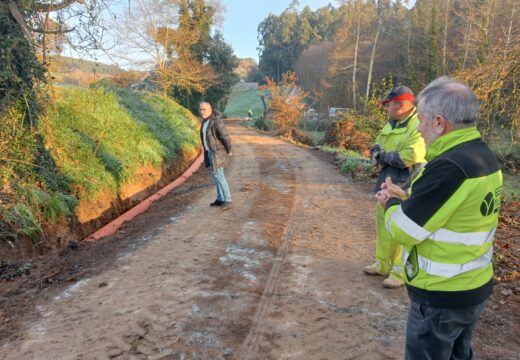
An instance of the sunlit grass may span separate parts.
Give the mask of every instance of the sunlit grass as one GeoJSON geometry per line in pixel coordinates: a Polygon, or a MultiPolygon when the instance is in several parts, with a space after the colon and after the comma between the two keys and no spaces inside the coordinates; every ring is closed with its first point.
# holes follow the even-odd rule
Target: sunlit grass
{"type": "Polygon", "coordinates": [[[80,197],[95,193],[103,189],[112,189],[116,194],[121,184],[130,181],[139,166],[146,165],[160,167],[164,161],[171,160],[187,146],[195,149],[198,145],[198,132],[196,123],[190,117],[189,113],[173,101],[156,95],[120,89],[107,90],[103,88],[89,89],[71,88],[60,90],[57,98],[50,110],[48,117],[51,131],[47,135],[47,142],[50,150],[64,176],[68,178],[80,197]]]}

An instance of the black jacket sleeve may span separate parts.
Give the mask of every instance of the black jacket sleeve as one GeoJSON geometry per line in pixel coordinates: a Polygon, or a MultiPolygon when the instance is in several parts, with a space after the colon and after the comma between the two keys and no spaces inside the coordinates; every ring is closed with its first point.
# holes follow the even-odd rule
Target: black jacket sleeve
{"type": "Polygon", "coordinates": [[[218,117],[214,119],[215,132],[217,139],[221,142],[225,149],[228,154],[231,152],[231,140],[223,121],[220,117],[218,117]]]}
{"type": "Polygon", "coordinates": [[[410,197],[401,205],[404,213],[419,226],[424,226],[429,219],[444,205],[457,190],[466,179],[465,173],[454,162],[444,159],[440,159],[431,162],[426,165],[423,175],[412,185],[412,189],[410,197]]]}

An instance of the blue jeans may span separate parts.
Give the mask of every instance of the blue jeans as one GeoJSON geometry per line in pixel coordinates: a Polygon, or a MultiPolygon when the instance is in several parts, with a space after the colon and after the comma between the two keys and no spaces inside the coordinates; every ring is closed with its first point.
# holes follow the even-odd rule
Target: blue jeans
{"type": "Polygon", "coordinates": [[[457,309],[441,308],[434,308],[426,305],[422,305],[410,300],[407,323],[406,336],[406,343],[405,360],[472,360],[474,356],[471,346],[471,340],[473,332],[481,313],[484,308],[487,301],[475,306],[457,309]]]}
{"type": "Polygon", "coordinates": [[[224,174],[224,169],[223,167],[216,169],[213,165],[213,159],[212,152],[208,150],[208,156],[210,161],[211,175],[213,179],[216,186],[217,194],[216,200],[221,201],[231,202],[231,196],[228,184],[224,174]]]}

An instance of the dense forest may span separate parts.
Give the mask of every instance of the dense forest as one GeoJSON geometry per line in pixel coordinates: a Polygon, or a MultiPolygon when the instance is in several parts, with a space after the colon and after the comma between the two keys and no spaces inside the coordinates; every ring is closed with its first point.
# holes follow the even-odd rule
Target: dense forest
{"type": "Polygon", "coordinates": [[[332,106],[350,108],[356,113],[367,115],[374,100],[395,84],[406,84],[417,92],[430,81],[442,75],[454,76],[469,84],[481,99],[481,129],[488,138],[494,138],[495,143],[503,145],[501,151],[509,156],[519,157],[518,141],[520,137],[520,100],[518,89],[520,78],[520,3],[516,0],[419,0],[410,8],[401,1],[379,0],[344,0],[336,8],[330,5],[313,11],[308,7],[298,12],[295,2],[279,15],[269,15],[258,27],[260,59],[259,67],[263,75],[279,81],[284,72],[295,71],[300,85],[308,92],[309,105],[323,111],[332,106]]]}

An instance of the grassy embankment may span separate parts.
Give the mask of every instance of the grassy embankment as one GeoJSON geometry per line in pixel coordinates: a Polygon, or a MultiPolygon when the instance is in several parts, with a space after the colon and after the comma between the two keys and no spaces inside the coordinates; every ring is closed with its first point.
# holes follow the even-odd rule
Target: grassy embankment
{"type": "Polygon", "coordinates": [[[79,207],[76,213],[81,223],[95,219],[111,208],[116,199],[124,201],[133,197],[140,192],[160,181],[164,174],[186,166],[186,161],[178,160],[192,160],[197,152],[198,146],[198,135],[196,121],[189,112],[173,101],[160,96],[121,89],[106,90],[102,88],[88,90],[80,89],[61,90],[49,114],[49,122],[52,132],[47,134],[48,147],[62,173],[72,184],[79,201],[79,207]],[[90,201],[97,197],[97,208],[90,201]]]}
{"type": "MultiPolygon", "coordinates": [[[[2,182],[0,210],[0,237],[4,250],[0,249],[1,257],[9,257],[6,242],[18,256],[29,255],[23,239],[32,240],[33,249],[37,243],[47,248],[71,238],[84,236],[137,202],[184,171],[198,154],[199,146],[197,121],[188,111],[170,99],[157,95],[117,88],[105,89],[68,88],[56,90],[45,116],[41,119],[37,130],[44,146],[40,146],[27,128],[17,125],[18,132],[2,132],[2,137],[10,136],[10,154],[2,169],[2,182]],[[76,224],[75,231],[65,231],[71,223],[76,224]],[[55,239],[56,231],[68,239],[55,239]]],[[[15,120],[18,109],[12,108],[10,116],[15,120]]]]}

